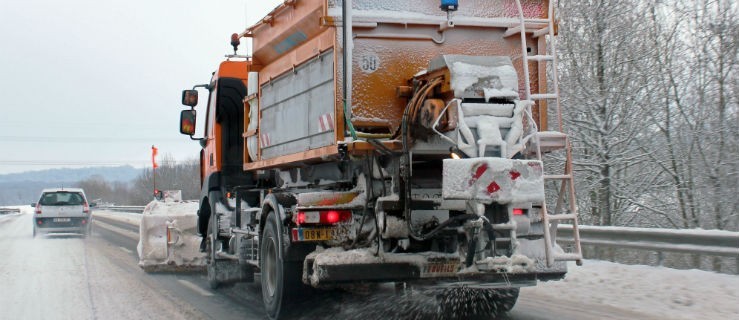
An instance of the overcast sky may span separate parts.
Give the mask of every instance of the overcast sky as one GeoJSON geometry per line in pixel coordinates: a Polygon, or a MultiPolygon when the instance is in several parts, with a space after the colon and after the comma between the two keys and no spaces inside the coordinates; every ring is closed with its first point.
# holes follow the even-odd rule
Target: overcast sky
{"type": "MultiPolygon", "coordinates": [[[[200,83],[207,83],[224,54],[231,52],[229,42],[231,33],[240,32],[277,6],[282,0],[63,0],[1,0],[0,8],[0,112],[0,174],[50,168],[129,164],[139,167],[150,165],[151,146],[156,145],[162,154],[170,154],[180,161],[197,157],[199,149],[198,143],[178,133],[181,90],[200,83]]],[[[243,44],[240,53],[245,53],[243,44]]]]}

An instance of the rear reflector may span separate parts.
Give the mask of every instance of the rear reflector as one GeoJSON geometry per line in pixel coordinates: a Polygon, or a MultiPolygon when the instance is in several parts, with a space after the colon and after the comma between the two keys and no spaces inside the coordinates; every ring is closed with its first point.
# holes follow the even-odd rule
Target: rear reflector
{"type": "Polygon", "coordinates": [[[524,209],[518,208],[514,208],[513,211],[513,215],[524,215],[525,212],[524,209]]]}
{"type": "Polygon", "coordinates": [[[43,221],[39,219],[38,218],[37,223],[38,225],[42,225],[43,221]]]}
{"type": "Polygon", "coordinates": [[[82,219],[81,222],[82,225],[84,225],[88,222],[87,221],[86,219],[82,219]]]}

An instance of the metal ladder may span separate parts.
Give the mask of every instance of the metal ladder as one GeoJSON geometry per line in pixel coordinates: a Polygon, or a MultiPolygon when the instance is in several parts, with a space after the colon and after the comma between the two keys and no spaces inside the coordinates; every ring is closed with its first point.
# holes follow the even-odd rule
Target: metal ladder
{"type": "MultiPolygon", "coordinates": [[[[507,30],[504,36],[521,35],[523,73],[525,78],[525,91],[529,114],[531,114],[530,107],[538,101],[553,101],[556,105],[558,128],[558,132],[545,134],[537,129],[533,137],[536,147],[533,151],[539,161],[542,161],[542,138],[548,142],[548,151],[565,148],[566,152],[565,168],[563,174],[544,174],[544,181],[552,180],[559,184],[559,191],[554,211],[550,213],[547,208],[546,199],[542,204],[541,217],[544,228],[545,252],[548,266],[552,266],[555,261],[576,261],[577,265],[582,265],[582,254],[579,235],[577,207],[574,184],[571,147],[569,139],[563,130],[562,116],[559,98],[558,78],[554,21],[554,6],[555,0],[548,1],[549,5],[545,27],[532,31],[532,37],[537,38],[548,35],[548,46],[544,43],[544,54],[541,54],[542,48],[538,50],[537,55],[529,56],[527,52],[527,33],[526,29],[527,21],[524,17],[521,0],[516,0],[519,21],[517,26],[513,26],[507,30]],[[551,82],[553,87],[553,92],[531,93],[529,66],[530,61],[538,62],[539,71],[543,69],[546,75],[547,63],[552,63],[553,78],[551,82]],[[556,228],[559,221],[572,221],[574,247],[572,252],[554,252],[553,231],[556,238],[556,228]]],[[[540,113],[545,111],[544,107],[539,109],[540,113]]]]}

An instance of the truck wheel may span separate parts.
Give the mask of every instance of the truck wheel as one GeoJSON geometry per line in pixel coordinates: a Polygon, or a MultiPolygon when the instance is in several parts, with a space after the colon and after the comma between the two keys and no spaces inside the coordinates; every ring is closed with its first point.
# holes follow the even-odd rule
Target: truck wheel
{"type": "Polygon", "coordinates": [[[274,212],[268,214],[266,221],[260,246],[261,278],[262,295],[265,308],[270,319],[278,319],[284,315],[284,311],[289,309],[288,305],[291,300],[287,293],[294,292],[301,287],[300,273],[302,269],[302,265],[298,263],[291,263],[283,261],[283,255],[279,240],[279,233],[276,216],[274,212]]]}
{"type": "Polygon", "coordinates": [[[213,244],[213,238],[210,233],[206,239],[206,243],[207,259],[206,264],[208,284],[211,289],[215,289],[219,288],[219,283],[217,280],[217,261],[215,255],[215,247],[213,244]]]}
{"type": "Polygon", "coordinates": [[[217,236],[218,229],[217,222],[213,221],[217,219],[216,215],[212,215],[209,227],[209,233],[206,239],[207,265],[206,269],[207,273],[208,284],[211,289],[215,289],[232,287],[236,284],[232,282],[222,282],[218,280],[218,273],[222,272],[221,262],[216,257],[217,245],[213,245],[218,243],[217,236]]]}

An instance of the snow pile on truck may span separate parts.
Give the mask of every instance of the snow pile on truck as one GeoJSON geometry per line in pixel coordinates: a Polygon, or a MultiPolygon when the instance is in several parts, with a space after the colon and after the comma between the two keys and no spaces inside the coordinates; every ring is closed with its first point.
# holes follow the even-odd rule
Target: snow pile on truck
{"type": "Polygon", "coordinates": [[[543,172],[541,162],[534,160],[515,160],[492,158],[478,158],[476,159],[461,159],[457,160],[445,159],[443,163],[443,174],[444,178],[443,195],[444,199],[480,200],[490,203],[494,201],[502,204],[528,202],[542,202],[544,198],[543,172]]]}
{"type": "Polygon", "coordinates": [[[198,203],[194,201],[179,201],[167,198],[163,201],[155,200],[149,203],[144,210],[140,225],[140,237],[137,249],[140,260],[138,265],[147,272],[154,271],[174,271],[199,270],[205,267],[205,255],[199,251],[200,238],[197,234],[197,217],[198,203]]]}

